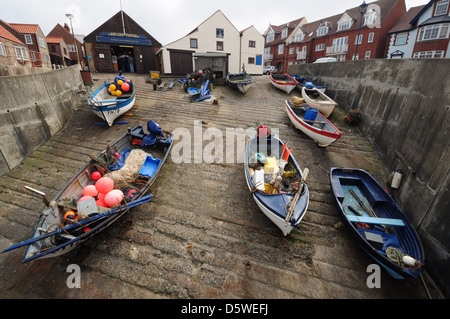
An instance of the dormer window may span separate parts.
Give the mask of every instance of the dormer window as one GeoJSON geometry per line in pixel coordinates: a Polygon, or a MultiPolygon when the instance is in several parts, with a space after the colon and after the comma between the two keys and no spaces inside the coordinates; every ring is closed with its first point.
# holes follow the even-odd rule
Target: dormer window
{"type": "Polygon", "coordinates": [[[326,25],[322,25],[324,26],[319,27],[317,31],[317,36],[322,36],[328,33],[329,29],[326,25]]]}
{"type": "Polygon", "coordinates": [[[287,27],[282,29],[282,34],[281,38],[286,38],[288,34],[288,28],[287,27]]]}
{"type": "Polygon", "coordinates": [[[272,32],[270,33],[268,33],[266,37],[266,42],[270,42],[274,41],[274,33],[272,32]]]}
{"type": "Polygon", "coordinates": [[[364,25],[369,27],[373,27],[376,26],[377,19],[380,15],[374,10],[372,9],[368,11],[364,18],[364,25]]]}
{"type": "Polygon", "coordinates": [[[351,25],[351,22],[349,21],[345,21],[338,23],[338,26],[337,31],[349,29],[351,25]]]}
{"type": "Polygon", "coordinates": [[[299,42],[303,41],[304,37],[304,33],[301,31],[300,31],[296,33],[294,37],[294,42],[299,42]]]}
{"type": "Polygon", "coordinates": [[[449,0],[442,0],[437,2],[434,15],[436,16],[440,15],[444,15],[447,13],[449,2],[449,0]]]}

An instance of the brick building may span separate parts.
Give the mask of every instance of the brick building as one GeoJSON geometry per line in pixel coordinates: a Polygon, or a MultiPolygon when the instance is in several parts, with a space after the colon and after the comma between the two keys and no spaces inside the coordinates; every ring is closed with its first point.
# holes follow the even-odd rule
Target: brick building
{"type": "MultiPolygon", "coordinates": [[[[380,0],[367,4],[362,15],[359,7],[351,8],[340,14],[324,18],[310,23],[298,24],[292,31],[278,46],[284,45],[283,57],[276,57],[284,62],[278,62],[282,67],[279,71],[286,72],[288,65],[304,63],[311,63],[322,57],[334,57],[339,61],[358,59],[372,59],[385,57],[387,33],[406,12],[405,0],[380,0]]],[[[267,45],[267,34],[266,36],[266,47],[267,45]]]]}
{"type": "Polygon", "coordinates": [[[19,66],[26,67],[31,67],[31,60],[30,62],[28,47],[4,27],[0,23],[0,66],[11,66],[15,67],[19,66]]]}
{"type": "Polygon", "coordinates": [[[55,37],[47,36],[46,40],[48,44],[49,51],[53,68],[58,68],[70,66],[75,63],[70,56],[68,47],[62,37],[55,37]]]}
{"type": "Polygon", "coordinates": [[[58,23],[49,33],[46,37],[55,38],[62,38],[68,50],[68,54],[69,58],[67,66],[75,64],[80,63],[82,67],[83,67],[86,60],[84,54],[83,44],[77,39],[73,36],[69,27],[66,23],[63,27],[58,23]]]}

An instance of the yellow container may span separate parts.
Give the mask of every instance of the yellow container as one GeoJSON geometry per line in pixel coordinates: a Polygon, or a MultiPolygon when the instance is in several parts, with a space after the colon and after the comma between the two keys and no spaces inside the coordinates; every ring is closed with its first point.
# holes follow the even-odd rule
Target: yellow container
{"type": "Polygon", "coordinates": [[[275,157],[266,157],[267,162],[264,165],[264,173],[267,174],[273,174],[275,167],[279,166],[278,165],[277,161],[275,157]]]}
{"type": "Polygon", "coordinates": [[[154,78],[158,79],[160,76],[160,72],[158,71],[150,71],[150,77],[153,79],[154,78]]]}

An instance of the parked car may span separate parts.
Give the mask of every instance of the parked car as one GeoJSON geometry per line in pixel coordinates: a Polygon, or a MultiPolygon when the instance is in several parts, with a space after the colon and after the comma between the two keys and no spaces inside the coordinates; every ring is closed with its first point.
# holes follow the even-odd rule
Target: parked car
{"type": "Polygon", "coordinates": [[[275,72],[279,71],[274,67],[276,66],[264,66],[263,70],[263,74],[267,74],[267,75],[271,73],[271,72],[275,72]]]}
{"type": "Polygon", "coordinates": [[[314,63],[324,63],[333,62],[337,62],[337,59],[333,57],[324,57],[317,59],[314,63]]]}

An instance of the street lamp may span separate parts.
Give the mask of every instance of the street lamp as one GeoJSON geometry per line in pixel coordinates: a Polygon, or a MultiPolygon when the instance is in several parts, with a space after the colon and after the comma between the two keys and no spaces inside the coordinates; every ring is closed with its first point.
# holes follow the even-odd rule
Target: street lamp
{"type": "Polygon", "coordinates": [[[78,64],[82,65],[81,64],[80,58],[79,56],[77,43],[76,39],[74,35],[74,32],[72,24],[72,20],[74,17],[74,15],[72,14],[68,13],[64,15],[70,20],[71,29],[73,38],[74,38],[75,42],[75,47],[77,56],[78,64]]]}
{"type": "Polygon", "coordinates": [[[360,36],[361,29],[362,25],[363,16],[367,9],[367,5],[364,0],[363,3],[359,6],[359,10],[361,15],[360,23],[359,27],[358,34],[356,42],[356,46],[355,53],[353,59],[354,60],[356,59],[357,55],[358,47],[360,36]]]}

